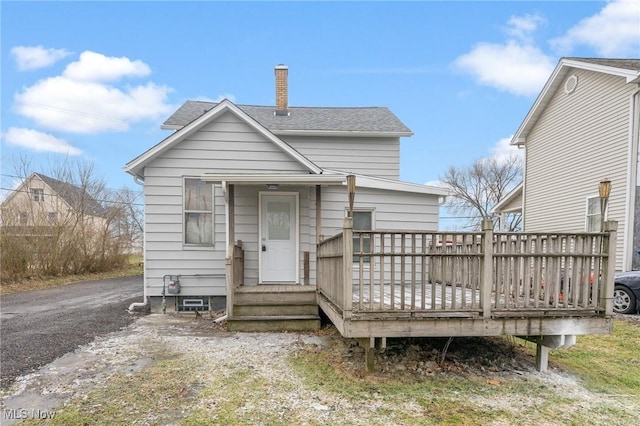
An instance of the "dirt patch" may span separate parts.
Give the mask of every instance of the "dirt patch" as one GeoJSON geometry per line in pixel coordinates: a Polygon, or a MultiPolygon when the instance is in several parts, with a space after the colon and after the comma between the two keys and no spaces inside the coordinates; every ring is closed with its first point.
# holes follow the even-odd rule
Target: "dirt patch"
{"type": "MultiPolygon", "coordinates": [[[[229,419],[236,419],[236,424],[256,423],[267,424],[430,424],[425,413],[437,419],[433,406],[449,401],[460,410],[470,407],[477,411],[504,413],[506,420],[489,413],[486,424],[509,424],[514,417],[541,424],[565,424],[557,418],[550,423],[540,422],[540,411],[548,397],[568,399],[575,412],[562,412],[568,422],[580,423],[583,410],[593,424],[605,424],[621,414],[638,412],[637,398],[620,398],[592,393],[581,386],[575,378],[561,371],[551,362],[549,373],[541,374],[534,370],[532,355],[519,344],[506,339],[454,338],[444,351],[448,339],[389,339],[386,351],[376,355],[376,371],[372,376],[364,371],[364,350],[353,342],[342,338],[331,326],[316,333],[230,333],[207,317],[199,318],[189,315],[151,315],[141,318],[124,330],[103,336],[31,374],[18,378],[12,388],[5,391],[1,406],[3,413],[21,409],[57,414],[58,425],[80,420],[88,424],[107,420],[140,424],[176,424],[186,419],[194,423],[227,423],[229,419]],[[291,359],[304,354],[321,354],[340,375],[354,378],[362,383],[390,380],[417,384],[417,393],[422,382],[430,395],[397,395],[366,385],[355,391],[338,391],[312,384],[292,368],[291,359]],[[427,387],[430,380],[460,378],[496,387],[508,382],[513,388],[526,390],[495,396],[489,391],[469,396],[465,391],[434,389],[427,387]],[[415,402],[431,397],[429,404],[415,402]],[[537,389],[532,395],[526,388],[537,389]]],[[[5,416],[3,424],[12,424],[5,416]]]]}

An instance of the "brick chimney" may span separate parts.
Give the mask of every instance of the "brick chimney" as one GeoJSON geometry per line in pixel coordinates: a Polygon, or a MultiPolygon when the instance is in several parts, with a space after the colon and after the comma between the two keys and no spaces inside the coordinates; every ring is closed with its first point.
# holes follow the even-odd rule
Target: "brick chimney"
{"type": "Polygon", "coordinates": [[[288,66],[280,64],[275,67],[276,89],[276,109],[275,114],[278,116],[288,116],[288,66]]]}

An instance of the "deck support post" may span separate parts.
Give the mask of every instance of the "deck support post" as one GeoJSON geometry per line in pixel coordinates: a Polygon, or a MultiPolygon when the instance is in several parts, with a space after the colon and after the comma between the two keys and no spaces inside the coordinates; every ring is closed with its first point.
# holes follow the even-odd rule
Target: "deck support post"
{"type": "Polygon", "coordinates": [[[536,369],[540,372],[546,372],[548,368],[549,347],[545,346],[540,343],[537,343],[536,350],[536,369]]]}
{"type": "Polygon", "coordinates": [[[485,219],[482,221],[483,243],[483,258],[481,282],[481,304],[483,312],[483,318],[488,321],[491,317],[491,295],[493,283],[493,221],[490,219],[485,219]]]}
{"type": "Polygon", "coordinates": [[[605,306],[605,316],[611,316],[613,312],[613,289],[615,285],[614,279],[615,273],[615,260],[617,241],[617,235],[618,221],[606,221],[604,224],[604,231],[608,234],[604,241],[602,252],[607,255],[604,261],[603,289],[600,295],[600,306],[605,306]]]}
{"type": "Polygon", "coordinates": [[[351,217],[344,218],[343,233],[343,269],[342,273],[343,285],[343,319],[346,320],[350,319],[352,314],[353,298],[353,278],[352,274],[353,256],[353,218],[351,217]]]}
{"type": "Polygon", "coordinates": [[[358,338],[357,340],[360,345],[364,348],[365,352],[365,359],[366,367],[368,372],[373,372],[374,370],[375,353],[376,343],[376,337],[371,337],[369,338],[358,338]]]}
{"type": "Polygon", "coordinates": [[[316,204],[316,245],[323,241],[322,226],[322,192],[321,185],[316,185],[316,200],[315,198],[316,204]]]}
{"type": "MultiPolygon", "coordinates": [[[[225,191],[227,206],[227,231],[228,241],[227,254],[225,262],[227,285],[226,308],[226,313],[228,318],[233,318],[233,311],[235,291],[234,262],[235,220],[235,185],[229,184],[225,191]]],[[[226,183],[222,186],[225,187],[226,183]]]]}

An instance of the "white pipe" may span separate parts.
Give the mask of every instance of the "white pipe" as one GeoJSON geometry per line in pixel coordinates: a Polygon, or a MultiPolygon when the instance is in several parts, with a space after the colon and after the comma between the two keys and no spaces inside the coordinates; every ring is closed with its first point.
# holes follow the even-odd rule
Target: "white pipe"
{"type": "MultiPolygon", "coordinates": [[[[134,309],[138,307],[142,307],[140,308],[146,307],[148,303],[148,299],[146,295],[146,293],[143,297],[143,302],[134,302],[129,305],[128,310],[131,313],[133,313],[134,309]]],[[[146,292],[146,286],[145,288],[145,294],[146,292]]]]}
{"type": "Polygon", "coordinates": [[[214,320],[214,323],[220,323],[224,321],[226,321],[228,316],[226,314],[214,320]]]}
{"type": "MultiPolygon", "coordinates": [[[[147,288],[145,277],[145,270],[143,269],[143,302],[134,302],[129,305],[128,310],[131,314],[135,308],[146,308],[149,302],[147,295],[147,288]]],[[[134,176],[134,181],[139,185],[144,186],[144,181],[139,179],[137,176],[134,176]]],[[[145,252],[146,242],[146,232],[143,231],[143,253],[145,252]]],[[[143,266],[144,264],[144,258],[143,260],[143,266]]]]}

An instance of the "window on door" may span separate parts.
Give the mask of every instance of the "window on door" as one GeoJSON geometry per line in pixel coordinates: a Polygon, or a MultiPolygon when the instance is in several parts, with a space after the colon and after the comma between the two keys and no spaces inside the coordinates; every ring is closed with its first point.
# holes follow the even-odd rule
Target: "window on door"
{"type": "MultiPolygon", "coordinates": [[[[600,203],[600,198],[597,196],[587,198],[586,217],[586,232],[599,232],[600,230],[602,218],[601,214],[600,203]]],[[[606,211],[605,216],[606,218],[606,211]]]]}
{"type": "Polygon", "coordinates": [[[212,184],[208,184],[197,178],[184,178],[184,243],[191,245],[202,245],[204,246],[213,244],[213,189],[212,184]]]}
{"type": "MultiPolygon", "coordinates": [[[[373,230],[373,211],[369,210],[368,211],[361,210],[353,212],[353,231],[369,231],[373,230]]],[[[353,238],[353,249],[354,253],[371,253],[371,236],[367,234],[354,233],[353,238]]],[[[360,256],[354,254],[353,261],[355,263],[360,261],[360,256]]],[[[370,256],[363,256],[363,262],[368,263],[370,262],[370,256]]]]}

